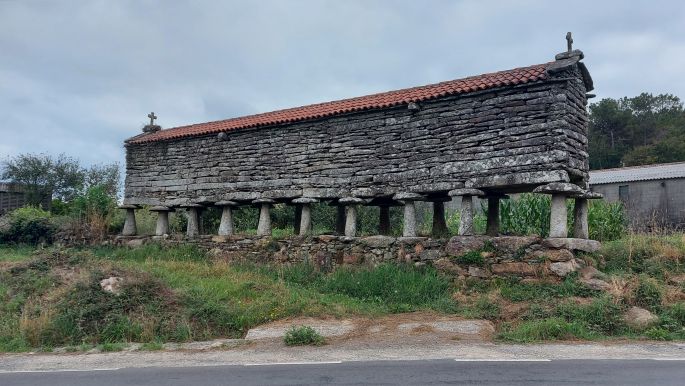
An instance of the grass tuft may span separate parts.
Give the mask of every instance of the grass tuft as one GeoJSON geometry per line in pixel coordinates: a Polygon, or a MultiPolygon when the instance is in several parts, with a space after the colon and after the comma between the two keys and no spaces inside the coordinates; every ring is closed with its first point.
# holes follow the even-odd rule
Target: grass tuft
{"type": "Polygon", "coordinates": [[[319,334],[315,329],[309,326],[292,326],[286,333],[284,337],[284,341],[287,346],[313,345],[317,346],[325,344],[325,338],[319,334]]]}

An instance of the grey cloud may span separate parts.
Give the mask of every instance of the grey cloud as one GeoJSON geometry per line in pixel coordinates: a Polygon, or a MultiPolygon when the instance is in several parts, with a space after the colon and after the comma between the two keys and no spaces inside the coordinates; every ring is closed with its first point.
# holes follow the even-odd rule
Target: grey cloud
{"type": "Polygon", "coordinates": [[[24,152],[66,153],[81,158],[85,163],[123,161],[122,140],[138,133],[149,111],[155,111],[164,127],[207,121],[440,81],[552,60],[555,53],[565,49],[564,34],[573,30],[576,46],[584,51],[599,97],[619,97],[643,92],[669,92],[685,97],[685,78],[680,75],[685,67],[685,4],[678,1],[634,1],[578,1],[571,3],[540,1],[302,1],[219,2],[213,1],[78,1],[60,2],[0,1],[0,158],[24,152]]]}

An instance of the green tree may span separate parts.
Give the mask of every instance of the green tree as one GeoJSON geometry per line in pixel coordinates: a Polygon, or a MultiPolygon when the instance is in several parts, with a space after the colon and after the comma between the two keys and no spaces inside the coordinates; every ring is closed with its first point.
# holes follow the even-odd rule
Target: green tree
{"type": "Polygon", "coordinates": [[[77,160],[62,154],[55,157],[44,154],[21,154],[5,162],[2,178],[10,180],[24,185],[27,195],[27,200],[29,204],[37,206],[53,197],[68,201],[74,198],[83,187],[84,179],[84,174],[77,160]]]}

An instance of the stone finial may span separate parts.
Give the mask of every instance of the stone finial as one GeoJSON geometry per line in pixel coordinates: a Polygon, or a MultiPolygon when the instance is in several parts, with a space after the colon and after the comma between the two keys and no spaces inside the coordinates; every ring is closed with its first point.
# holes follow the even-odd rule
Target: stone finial
{"type": "Polygon", "coordinates": [[[484,197],[486,194],[482,190],[470,188],[464,188],[460,189],[454,189],[448,192],[449,197],[467,196],[471,196],[484,197]]]}
{"type": "Polygon", "coordinates": [[[567,32],[566,36],[567,44],[567,52],[571,52],[572,50],[573,39],[572,36],[572,32],[567,32]]]}
{"type": "Polygon", "coordinates": [[[148,133],[156,132],[157,131],[161,130],[161,126],[155,124],[154,121],[158,117],[153,113],[155,112],[152,112],[146,116],[150,119],[150,123],[144,126],[143,128],[143,132],[148,133]]]}

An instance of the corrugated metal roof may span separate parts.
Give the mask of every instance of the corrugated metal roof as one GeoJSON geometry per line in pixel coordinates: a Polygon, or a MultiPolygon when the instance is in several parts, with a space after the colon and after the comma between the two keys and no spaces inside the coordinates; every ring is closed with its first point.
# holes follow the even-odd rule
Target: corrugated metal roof
{"type": "Polygon", "coordinates": [[[654,180],[680,178],[685,178],[685,162],[679,162],[675,163],[671,163],[651,165],[628,167],[589,171],[589,181],[590,185],[594,185],[624,182],[654,180]]]}

